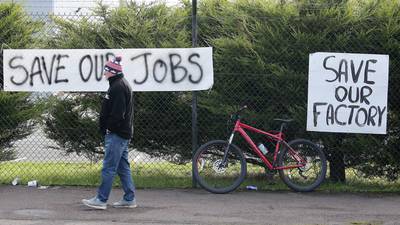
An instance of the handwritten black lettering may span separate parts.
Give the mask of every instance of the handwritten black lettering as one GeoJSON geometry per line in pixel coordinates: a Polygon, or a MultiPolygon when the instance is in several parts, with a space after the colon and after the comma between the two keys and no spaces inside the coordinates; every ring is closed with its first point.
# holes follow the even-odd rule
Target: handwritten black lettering
{"type": "Polygon", "coordinates": [[[328,104],[325,102],[315,102],[313,105],[313,120],[314,126],[317,126],[318,116],[319,114],[320,116],[321,112],[317,110],[318,105],[319,106],[323,106],[328,104]]]}
{"type": "Polygon", "coordinates": [[[134,78],[134,83],[137,84],[142,84],[146,82],[148,78],[149,74],[148,67],[149,67],[148,62],[148,56],[152,55],[152,53],[143,53],[145,54],[141,54],[137,56],[131,58],[131,61],[133,61],[137,59],[138,58],[143,57],[144,59],[145,67],[145,71],[146,71],[144,79],[142,81],[138,81],[135,79],[134,78]]]}
{"type": "Polygon", "coordinates": [[[44,81],[42,76],[42,72],[40,64],[40,59],[39,57],[35,57],[31,66],[30,81],[30,86],[33,86],[33,80],[34,76],[38,75],[42,83],[44,84],[44,81]]]}
{"type": "Polygon", "coordinates": [[[338,116],[339,112],[338,114],[339,109],[344,107],[345,109],[346,107],[346,105],[345,104],[341,104],[337,106],[335,110],[335,122],[339,125],[344,126],[342,125],[346,125],[346,123],[338,120],[339,114],[338,116]]]}
{"type": "Polygon", "coordinates": [[[85,55],[80,59],[79,64],[79,71],[82,81],[87,82],[91,79],[91,78],[94,73],[94,79],[97,81],[101,81],[103,76],[103,71],[105,64],[105,62],[109,60],[114,54],[112,53],[108,53],[104,54],[99,55],[95,54],[96,55],[88,55],[90,54],[85,55]],[[88,71],[84,72],[84,68],[85,68],[89,67],[88,71]]]}
{"type": "Polygon", "coordinates": [[[335,88],[335,97],[337,101],[342,102],[347,98],[347,89],[343,86],[339,86],[335,88]],[[342,91],[342,92],[339,91],[343,90],[342,91]],[[341,94],[342,93],[344,94],[341,94]]]}
{"type": "MultiPolygon", "coordinates": [[[[34,56],[29,60],[24,59],[24,56],[16,56],[10,59],[8,63],[9,68],[15,71],[17,75],[11,76],[11,82],[15,85],[22,85],[26,84],[31,86],[52,85],[59,83],[67,83],[71,79],[80,79],[80,81],[85,83],[94,81],[98,82],[103,79],[103,70],[106,61],[113,59],[114,54],[109,52],[101,54],[91,54],[88,50],[88,54],[83,54],[75,60],[75,55],[73,60],[67,60],[71,56],[61,51],[60,53],[39,55],[34,56]],[[79,75],[78,78],[73,78],[74,74],[79,75]],[[72,77],[66,76],[67,74],[72,77]]],[[[133,56],[127,64],[134,63],[134,68],[144,74],[134,75],[133,84],[156,83],[161,84],[167,81],[168,85],[187,82],[189,84],[198,84],[205,78],[204,69],[201,64],[202,60],[200,54],[194,52],[182,55],[174,52],[165,54],[163,56],[155,55],[151,52],[144,52],[133,56]]],[[[133,65],[128,65],[129,70],[133,65]]]]}
{"type": "Polygon", "coordinates": [[[364,82],[367,84],[375,84],[375,82],[374,81],[370,81],[368,78],[369,72],[371,72],[375,73],[377,71],[375,70],[369,69],[369,65],[370,67],[369,63],[377,63],[377,60],[373,59],[370,59],[366,61],[365,71],[364,76],[364,82]]]}
{"type": "Polygon", "coordinates": [[[102,79],[103,75],[104,61],[104,55],[101,55],[100,57],[97,55],[95,55],[94,58],[95,65],[94,68],[95,74],[95,78],[98,82],[99,81],[102,79]],[[99,68],[99,64],[98,59],[99,57],[101,62],[100,66],[99,68]],[[100,73],[99,71],[100,68],[100,73]]]}
{"type": "Polygon", "coordinates": [[[377,108],[373,106],[374,107],[370,107],[368,111],[368,116],[369,114],[367,124],[369,127],[370,125],[375,126],[375,119],[374,121],[375,116],[378,114],[377,108]]]}
{"type": "Polygon", "coordinates": [[[377,61],[376,59],[372,59],[366,60],[365,67],[363,67],[364,65],[364,60],[361,60],[359,64],[357,65],[356,66],[354,60],[350,60],[350,62],[349,62],[345,59],[341,59],[339,63],[337,71],[334,67],[326,65],[328,64],[328,60],[332,58],[335,58],[335,56],[329,56],[324,59],[323,64],[324,69],[328,70],[333,72],[335,76],[333,79],[326,79],[327,82],[334,82],[336,81],[340,83],[348,83],[349,79],[349,63],[350,65],[350,70],[351,78],[353,83],[358,83],[359,81],[360,75],[363,70],[364,76],[364,78],[362,82],[366,84],[374,84],[375,82],[371,80],[370,79],[369,75],[376,72],[376,70],[370,69],[370,64],[372,63],[376,63],[377,61]]]}
{"type": "Polygon", "coordinates": [[[368,105],[370,104],[370,101],[366,98],[372,95],[370,94],[374,93],[373,92],[372,88],[368,86],[364,86],[361,88],[360,101],[361,103],[365,103],[364,102],[368,105]]]}
{"type": "Polygon", "coordinates": [[[29,73],[27,69],[22,65],[19,64],[15,65],[12,63],[16,60],[19,59],[23,60],[23,57],[21,56],[16,56],[12,58],[11,59],[9,62],[9,67],[12,69],[22,69],[24,72],[25,77],[19,82],[15,81],[15,75],[11,76],[11,82],[15,85],[22,85],[27,81],[29,77],[29,73]]]}
{"type": "Polygon", "coordinates": [[[342,59],[339,64],[338,81],[341,82],[341,78],[343,75],[344,79],[344,82],[347,83],[348,81],[348,64],[346,60],[344,59],[342,59]]]}
{"type": "Polygon", "coordinates": [[[189,62],[190,63],[195,65],[199,68],[200,72],[200,74],[197,80],[194,80],[192,79],[193,75],[191,74],[189,74],[189,81],[195,84],[199,83],[202,79],[203,75],[203,70],[200,64],[192,59],[194,57],[200,58],[200,55],[197,53],[195,53],[190,55],[188,60],[189,62]]]}
{"type": "Polygon", "coordinates": [[[105,54],[106,57],[106,61],[108,61],[113,58],[115,58],[115,55],[113,53],[109,52],[105,54]]]}
{"type": "Polygon", "coordinates": [[[357,105],[349,105],[348,108],[350,108],[350,112],[349,117],[348,124],[351,125],[353,120],[354,110],[355,109],[361,107],[357,105]]]}
{"type": "Polygon", "coordinates": [[[93,70],[93,62],[90,55],[85,55],[85,56],[81,58],[79,65],[79,70],[81,78],[84,82],[90,81],[89,80],[93,70]],[[89,67],[90,69],[88,74],[87,77],[84,77],[83,70],[82,72],[83,68],[83,62],[86,61],[87,59],[89,63],[89,67]]]}
{"type": "Polygon", "coordinates": [[[361,72],[362,66],[363,68],[364,61],[362,60],[359,65],[357,71],[355,71],[355,66],[353,60],[351,60],[351,68],[352,78],[354,83],[357,83],[361,72]]]}
{"type": "Polygon", "coordinates": [[[360,98],[360,94],[359,87],[355,87],[351,86],[349,88],[348,94],[348,98],[350,103],[356,103],[358,102],[360,98]],[[352,89],[354,88],[355,90],[352,89]]]}
{"type": "Polygon", "coordinates": [[[368,119],[367,114],[367,110],[363,108],[360,108],[357,113],[356,116],[355,120],[356,124],[360,127],[364,127],[368,119]],[[362,119],[360,123],[360,114],[362,114],[362,115],[364,119],[363,121],[362,119]]]}
{"type": "Polygon", "coordinates": [[[326,118],[326,123],[327,125],[331,125],[334,124],[335,121],[334,116],[335,115],[334,112],[335,112],[334,108],[332,104],[329,104],[327,109],[326,118]]]}
{"type": "Polygon", "coordinates": [[[68,79],[60,79],[58,78],[59,74],[59,71],[65,69],[65,66],[64,65],[60,65],[62,57],[63,58],[69,58],[69,55],[58,55],[57,60],[56,74],[55,79],[55,83],[59,83],[63,82],[68,83],[68,79]]]}
{"type": "Polygon", "coordinates": [[[328,67],[327,64],[328,59],[333,58],[337,58],[334,56],[329,56],[325,58],[323,62],[323,67],[327,70],[331,71],[335,73],[335,79],[329,80],[325,80],[328,82],[332,82],[336,81],[336,80],[339,76],[338,72],[333,68],[332,67],[328,67]]]}
{"type": "Polygon", "coordinates": [[[384,114],[386,110],[386,106],[381,109],[379,105],[377,108],[378,108],[378,119],[379,117],[378,122],[378,126],[381,126],[382,122],[383,114],[384,114]]]}
{"type": "Polygon", "coordinates": [[[163,61],[159,59],[154,63],[153,70],[153,76],[155,81],[159,83],[162,83],[165,79],[167,75],[168,70],[167,68],[167,64],[163,61]],[[157,71],[157,66],[158,64],[160,68],[164,68],[164,72],[161,79],[158,79],[157,76],[156,69],[157,71]]]}
{"type": "Polygon", "coordinates": [[[47,80],[48,84],[52,84],[52,76],[54,64],[55,58],[56,60],[56,55],[53,55],[51,62],[51,65],[50,70],[47,69],[46,62],[43,55],[41,58],[43,70],[45,73],[47,80]]]}
{"type": "Polygon", "coordinates": [[[376,126],[381,127],[384,114],[386,110],[386,107],[376,106],[362,107],[358,105],[351,105],[341,104],[337,106],[332,105],[325,102],[314,102],[313,105],[313,114],[314,118],[313,123],[315,127],[318,126],[318,119],[320,114],[325,113],[325,124],[328,126],[332,126],[337,125],[342,126],[354,124],[359,127],[370,126],[376,126]]]}
{"type": "Polygon", "coordinates": [[[178,83],[185,79],[188,73],[187,69],[185,67],[181,66],[180,65],[182,60],[180,55],[172,53],[173,54],[169,54],[171,70],[172,80],[173,83],[178,83]],[[183,70],[184,74],[180,79],[177,79],[176,69],[177,71],[178,69],[183,70]],[[175,64],[173,58],[175,58],[173,57],[178,58],[178,62],[176,63],[175,64]]]}
{"type": "Polygon", "coordinates": [[[370,97],[373,91],[372,88],[368,86],[358,87],[351,86],[347,88],[343,86],[339,86],[335,88],[335,97],[337,101],[342,102],[347,99],[351,103],[355,103],[359,102],[361,103],[365,103],[369,106],[370,102],[368,99],[369,95],[370,97]]]}

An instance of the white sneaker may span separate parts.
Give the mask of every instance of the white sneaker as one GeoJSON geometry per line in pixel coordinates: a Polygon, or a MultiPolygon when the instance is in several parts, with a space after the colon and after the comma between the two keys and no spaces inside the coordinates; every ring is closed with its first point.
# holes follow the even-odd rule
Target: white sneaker
{"type": "Polygon", "coordinates": [[[107,208],[107,204],[101,201],[96,197],[94,197],[90,199],[84,199],[83,198],[82,203],[85,205],[92,208],[104,210],[107,208]]]}
{"type": "Polygon", "coordinates": [[[123,199],[120,200],[120,201],[113,203],[113,205],[112,206],[116,208],[135,208],[137,207],[136,200],[135,198],[133,201],[127,201],[123,199]]]}

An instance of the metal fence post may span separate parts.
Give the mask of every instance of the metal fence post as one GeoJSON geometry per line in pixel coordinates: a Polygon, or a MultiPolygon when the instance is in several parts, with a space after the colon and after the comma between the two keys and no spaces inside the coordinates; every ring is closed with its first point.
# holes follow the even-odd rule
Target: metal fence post
{"type": "MultiPolygon", "coordinates": [[[[193,90],[192,95],[192,156],[194,155],[198,145],[198,136],[197,115],[197,92],[193,90]]],[[[192,0],[192,46],[193,48],[197,46],[197,0],[192,0]]],[[[197,185],[195,180],[194,177],[193,169],[195,164],[192,161],[192,186],[195,187],[197,185]]]]}

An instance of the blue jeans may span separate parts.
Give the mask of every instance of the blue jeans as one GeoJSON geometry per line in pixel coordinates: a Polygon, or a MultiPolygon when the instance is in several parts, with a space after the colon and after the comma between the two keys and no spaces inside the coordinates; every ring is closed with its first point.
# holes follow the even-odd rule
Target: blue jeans
{"type": "Polygon", "coordinates": [[[120,178],[124,192],[125,193],[123,197],[125,201],[132,201],[134,197],[135,188],[131,174],[130,165],[128,159],[128,148],[129,140],[121,138],[117,134],[113,133],[109,133],[105,135],[105,154],[103,162],[103,166],[101,174],[102,176],[102,181],[100,186],[98,190],[97,197],[100,201],[105,202],[108,200],[112,187],[113,180],[117,172],[120,178]]]}

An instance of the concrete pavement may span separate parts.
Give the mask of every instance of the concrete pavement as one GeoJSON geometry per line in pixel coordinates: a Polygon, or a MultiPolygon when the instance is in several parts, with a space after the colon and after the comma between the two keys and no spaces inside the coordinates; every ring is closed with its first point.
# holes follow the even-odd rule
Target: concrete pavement
{"type": "MultiPolygon", "coordinates": [[[[0,224],[13,225],[41,224],[46,225],[50,224],[65,225],[74,224],[78,225],[127,224],[296,224],[300,225],[305,224],[400,224],[400,194],[335,194],[317,192],[307,193],[281,192],[239,191],[228,194],[220,195],[212,194],[200,189],[137,189],[137,199],[139,207],[134,209],[115,209],[110,207],[106,210],[92,210],[81,204],[81,199],[94,196],[97,188],[73,187],[50,187],[46,189],[42,189],[20,186],[2,185],[0,189],[0,224]]],[[[118,200],[122,194],[122,189],[113,189],[109,203],[118,200]]]]}

